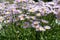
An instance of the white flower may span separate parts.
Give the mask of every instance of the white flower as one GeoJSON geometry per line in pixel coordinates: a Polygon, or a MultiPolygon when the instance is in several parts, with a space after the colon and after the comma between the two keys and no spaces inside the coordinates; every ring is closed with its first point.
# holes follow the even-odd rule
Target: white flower
{"type": "Polygon", "coordinates": [[[51,29],[51,27],[49,26],[44,26],[45,29],[51,29]]]}
{"type": "Polygon", "coordinates": [[[4,23],[10,23],[10,20],[5,20],[4,23]]]}
{"type": "Polygon", "coordinates": [[[3,3],[0,3],[0,9],[4,10],[5,6],[3,3]]]}
{"type": "Polygon", "coordinates": [[[22,13],[22,11],[21,10],[17,10],[17,12],[22,13]]]}
{"type": "Polygon", "coordinates": [[[4,19],[4,17],[0,16],[0,21],[1,23],[4,19]]]}
{"type": "Polygon", "coordinates": [[[22,14],[17,17],[21,20],[24,20],[25,19],[25,15],[23,14],[22,14]]]}
{"type": "Polygon", "coordinates": [[[30,9],[27,11],[31,12],[35,12],[37,10],[34,8],[30,9]]]}
{"type": "Polygon", "coordinates": [[[0,23],[0,31],[2,29],[2,25],[0,23]]]}
{"type": "Polygon", "coordinates": [[[31,19],[35,20],[37,18],[34,16],[30,16],[31,19]]]}
{"type": "Polygon", "coordinates": [[[34,0],[29,0],[29,3],[32,3],[33,1],[34,0]]]}
{"type": "Polygon", "coordinates": [[[55,23],[56,22],[59,26],[60,24],[60,20],[56,19],[55,23]]]}
{"type": "Polygon", "coordinates": [[[43,27],[39,27],[40,32],[41,31],[45,31],[45,30],[43,27]]]}
{"type": "Polygon", "coordinates": [[[6,14],[11,14],[9,11],[7,12],[4,13],[6,14]]]}
{"type": "Polygon", "coordinates": [[[36,13],[36,16],[41,16],[41,13],[36,13]]]}
{"type": "Polygon", "coordinates": [[[42,19],[41,21],[44,23],[48,23],[48,21],[42,19]]]}
{"type": "Polygon", "coordinates": [[[26,2],[29,0],[14,0],[17,2],[24,2],[22,1],[26,2]]]}
{"type": "Polygon", "coordinates": [[[30,19],[30,16],[26,16],[27,19],[30,19]]]}

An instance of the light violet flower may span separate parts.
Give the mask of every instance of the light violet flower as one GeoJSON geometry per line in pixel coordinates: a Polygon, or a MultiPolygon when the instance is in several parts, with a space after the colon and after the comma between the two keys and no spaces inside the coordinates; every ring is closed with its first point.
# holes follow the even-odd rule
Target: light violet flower
{"type": "Polygon", "coordinates": [[[33,21],[32,26],[33,28],[37,28],[41,25],[38,24],[41,23],[37,21],[33,21]]]}
{"type": "Polygon", "coordinates": [[[54,2],[46,2],[46,5],[49,5],[53,7],[55,4],[54,2]]]}
{"type": "Polygon", "coordinates": [[[37,2],[40,4],[38,5],[42,7],[45,6],[45,3],[42,1],[37,2]]]}
{"type": "Polygon", "coordinates": [[[41,7],[39,11],[42,13],[46,13],[46,7],[41,7]]]}
{"type": "Polygon", "coordinates": [[[44,23],[48,23],[48,21],[42,19],[40,20],[44,23]]]}
{"type": "Polygon", "coordinates": [[[10,14],[12,14],[8,11],[3,14],[7,14],[5,15],[10,14]]]}
{"type": "Polygon", "coordinates": [[[59,9],[56,15],[56,17],[59,21],[60,19],[60,9],[59,9]]]}
{"type": "Polygon", "coordinates": [[[23,2],[24,1],[25,2],[29,0],[14,0],[17,2],[23,2]]]}
{"type": "Polygon", "coordinates": [[[45,29],[51,29],[51,27],[49,26],[44,26],[45,29]]]}
{"type": "Polygon", "coordinates": [[[39,7],[38,6],[34,6],[36,7],[31,7],[33,8],[27,10],[30,12],[34,12],[38,11],[39,7]]]}
{"type": "Polygon", "coordinates": [[[28,28],[29,26],[29,22],[24,22],[23,24],[23,28],[28,28]]]}
{"type": "Polygon", "coordinates": [[[53,1],[56,5],[60,5],[60,0],[53,0],[53,1]]]}

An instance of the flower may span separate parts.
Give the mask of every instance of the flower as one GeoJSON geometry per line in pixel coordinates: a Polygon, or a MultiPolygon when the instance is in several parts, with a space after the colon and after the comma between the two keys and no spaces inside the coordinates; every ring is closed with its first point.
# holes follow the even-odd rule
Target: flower
{"type": "Polygon", "coordinates": [[[39,27],[39,31],[46,31],[43,27],[39,27]]]}
{"type": "Polygon", "coordinates": [[[28,28],[29,26],[29,22],[24,22],[23,27],[24,28],[28,28]]]}
{"type": "Polygon", "coordinates": [[[48,21],[42,19],[40,20],[44,23],[48,23],[48,21]]]}
{"type": "Polygon", "coordinates": [[[53,2],[46,2],[47,5],[54,6],[56,4],[53,2]]]}
{"type": "Polygon", "coordinates": [[[37,21],[34,21],[32,24],[33,29],[34,28],[37,28],[41,25],[38,24],[41,22],[37,21]]]}
{"type": "Polygon", "coordinates": [[[29,0],[14,0],[17,2],[23,2],[24,1],[25,2],[29,0]]]}
{"type": "Polygon", "coordinates": [[[37,17],[41,16],[41,13],[36,13],[36,16],[39,16],[37,17]]]}
{"type": "Polygon", "coordinates": [[[31,12],[35,12],[37,10],[34,8],[30,9],[27,11],[31,12]]]}
{"type": "Polygon", "coordinates": [[[2,25],[0,23],[0,31],[2,29],[2,25]]]}
{"type": "Polygon", "coordinates": [[[31,19],[35,20],[37,18],[34,16],[30,16],[31,19]]]}
{"type": "Polygon", "coordinates": [[[59,21],[60,19],[60,9],[59,9],[56,15],[56,17],[59,21]]]}
{"type": "Polygon", "coordinates": [[[55,23],[56,22],[59,26],[60,24],[60,20],[56,19],[55,23]]]}
{"type": "Polygon", "coordinates": [[[26,19],[30,19],[30,15],[29,17],[27,14],[26,19]]]}
{"type": "Polygon", "coordinates": [[[17,17],[21,20],[24,20],[25,19],[25,15],[23,14],[22,14],[17,17]]]}
{"type": "Polygon", "coordinates": [[[8,11],[3,14],[12,14],[8,11]]]}
{"type": "Polygon", "coordinates": [[[49,26],[44,26],[45,29],[51,29],[51,27],[49,26]]]}
{"type": "Polygon", "coordinates": [[[4,23],[10,23],[12,21],[10,20],[4,20],[4,23]]]}
{"type": "Polygon", "coordinates": [[[4,17],[0,16],[0,21],[1,23],[4,19],[4,17]]]}

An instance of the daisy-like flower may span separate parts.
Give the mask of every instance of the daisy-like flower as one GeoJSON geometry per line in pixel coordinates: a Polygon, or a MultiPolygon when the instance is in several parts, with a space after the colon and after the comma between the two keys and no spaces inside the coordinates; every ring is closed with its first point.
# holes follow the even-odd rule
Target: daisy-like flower
{"type": "Polygon", "coordinates": [[[2,25],[0,23],[0,31],[2,29],[2,25]]]}
{"type": "Polygon", "coordinates": [[[28,28],[29,26],[29,22],[24,22],[23,27],[24,28],[28,28]]]}
{"type": "Polygon", "coordinates": [[[53,7],[55,4],[54,2],[46,2],[46,5],[49,5],[53,7]]]}
{"type": "Polygon", "coordinates": [[[8,11],[3,14],[12,14],[8,11]]]}
{"type": "Polygon", "coordinates": [[[32,3],[33,3],[33,0],[30,0],[27,2],[32,3]]]}
{"type": "Polygon", "coordinates": [[[60,9],[59,9],[56,15],[57,19],[59,19],[60,21],[60,9]]]}
{"type": "Polygon", "coordinates": [[[41,22],[35,21],[32,23],[32,27],[34,28],[38,28],[39,27],[39,23],[41,22]]]}
{"type": "Polygon", "coordinates": [[[42,7],[39,9],[39,13],[40,12],[42,16],[44,16],[46,12],[46,7],[42,7]]]}
{"type": "Polygon", "coordinates": [[[59,0],[53,0],[53,2],[57,2],[59,0]]]}
{"type": "Polygon", "coordinates": [[[60,7],[59,6],[55,6],[51,9],[54,9],[52,10],[54,14],[58,14],[58,11],[60,7]]]}
{"type": "Polygon", "coordinates": [[[56,22],[56,23],[60,24],[60,9],[59,9],[56,15],[56,19],[57,17],[56,22]]]}
{"type": "Polygon", "coordinates": [[[25,16],[26,15],[22,14],[17,17],[21,20],[25,20],[25,16]]]}
{"type": "Polygon", "coordinates": [[[26,19],[30,19],[30,15],[29,17],[27,14],[26,19]]]}
{"type": "Polygon", "coordinates": [[[60,24],[60,20],[56,19],[55,23],[56,22],[59,26],[60,24]]]}
{"type": "Polygon", "coordinates": [[[13,10],[17,8],[17,5],[15,4],[9,4],[7,8],[11,10],[13,10]]]}
{"type": "Polygon", "coordinates": [[[32,27],[35,28],[39,28],[40,25],[38,24],[32,24],[32,27]]]}
{"type": "Polygon", "coordinates": [[[0,3],[0,9],[3,10],[4,10],[6,6],[2,3],[0,3]]]}
{"type": "Polygon", "coordinates": [[[1,23],[4,19],[4,17],[0,16],[0,21],[1,23]]]}
{"type": "Polygon", "coordinates": [[[23,12],[21,10],[13,9],[12,8],[13,14],[19,14],[23,12]]]}
{"type": "Polygon", "coordinates": [[[39,16],[37,17],[41,16],[41,13],[36,13],[36,16],[39,16]]]}
{"type": "Polygon", "coordinates": [[[45,27],[40,26],[39,29],[39,31],[45,31],[47,30],[43,28],[45,27]]]}
{"type": "Polygon", "coordinates": [[[49,26],[44,26],[45,29],[51,29],[51,27],[49,26]]]}
{"type": "Polygon", "coordinates": [[[10,23],[12,21],[10,20],[4,20],[4,23],[10,23]]]}
{"type": "Polygon", "coordinates": [[[24,1],[25,2],[29,0],[14,0],[17,2],[23,2],[24,1]]]}
{"type": "Polygon", "coordinates": [[[44,2],[40,0],[38,3],[40,4],[38,5],[42,7],[45,6],[45,2],[44,2]]]}
{"type": "Polygon", "coordinates": [[[20,19],[16,17],[16,18],[13,19],[13,22],[16,22],[20,19]]]}
{"type": "Polygon", "coordinates": [[[60,5],[60,0],[53,0],[53,3],[54,1],[56,5],[60,5]]]}
{"type": "Polygon", "coordinates": [[[38,11],[34,8],[28,10],[29,12],[33,12],[38,11]]]}
{"type": "Polygon", "coordinates": [[[52,13],[52,6],[48,5],[44,6],[46,7],[46,14],[52,13]]]}
{"type": "Polygon", "coordinates": [[[44,23],[48,23],[48,21],[42,19],[40,20],[44,23]]]}
{"type": "Polygon", "coordinates": [[[30,16],[31,19],[35,20],[37,18],[34,16],[30,16]]]}
{"type": "Polygon", "coordinates": [[[27,6],[30,10],[30,8],[34,8],[36,6],[32,4],[28,4],[27,6]]]}

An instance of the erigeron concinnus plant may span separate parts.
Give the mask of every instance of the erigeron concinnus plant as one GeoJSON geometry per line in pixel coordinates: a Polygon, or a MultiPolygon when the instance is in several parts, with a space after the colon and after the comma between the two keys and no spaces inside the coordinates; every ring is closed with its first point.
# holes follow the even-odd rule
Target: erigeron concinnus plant
{"type": "MultiPolygon", "coordinates": [[[[59,4],[54,1],[50,2],[45,2],[41,0],[38,1],[40,2],[36,2],[32,0],[16,0],[12,3],[14,4],[9,4],[11,3],[7,2],[0,3],[0,20],[1,24],[2,22],[6,24],[10,23],[14,23],[19,21],[23,21],[23,23],[22,27],[25,28],[32,27],[36,29],[36,31],[46,31],[47,29],[51,29],[51,27],[47,25],[42,26],[41,23],[41,22],[44,23],[48,24],[50,22],[46,20],[39,18],[42,16],[49,16],[46,14],[49,14],[53,12],[53,15],[54,13],[57,17],[57,19],[60,19],[60,16],[58,12],[60,8],[60,5],[57,5],[59,4]]],[[[17,23],[17,25],[18,25],[18,24],[17,23]]]]}

